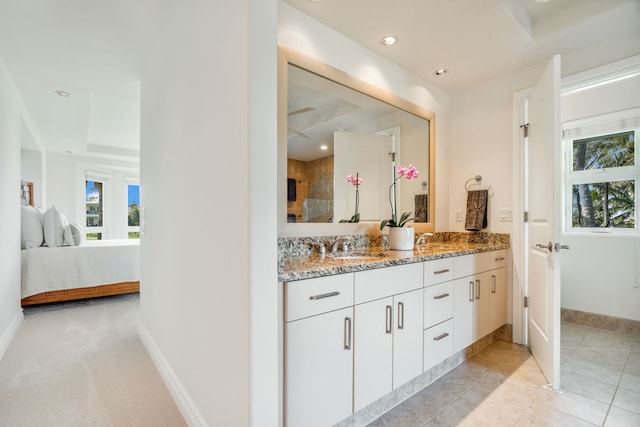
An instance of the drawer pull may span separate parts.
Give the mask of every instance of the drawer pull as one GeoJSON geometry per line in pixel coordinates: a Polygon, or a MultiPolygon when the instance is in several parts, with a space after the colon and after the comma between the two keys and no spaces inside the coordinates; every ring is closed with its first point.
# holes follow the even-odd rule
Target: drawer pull
{"type": "Polygon", "coordinates": [[[449,333],[445,332],[440,335],[433,338],[434,341],[439,341],[449,336],[449,333]]]}
{"type": "Polygon", "coordinates": [[[450,271],[450,269],[441,269],[443,270],[438,270],[433,272],[433,274],[441,274],[446,273],[450,271]]]}
{"type": "Polygon", "coordinates": [[[308,298],[311,300],[317,300],[330,297],[336,296],[340,294],[340,292],[336,291],[332,292],[326,293],[325,294],[313,295],[308,298]]]}
{"type": "Polygon", "coordinates": [[[345,317],[344,326],[344,349],[346,350],[350,350],[351,348],[351,318],[347,317],[345,317]]]}
{"type": "Polygon", "coordinates": [[[434,296],[433,299],[436,300],[448,297],[449,296],[451,295],[448,293],[442,293],[444,294],[434,296]]]}
{"type": "Polygon", "coordinates": [[[502,261],[506,259],[505,257],[499,257],[494,259],[496,260],[494,261],[502,261]]]}

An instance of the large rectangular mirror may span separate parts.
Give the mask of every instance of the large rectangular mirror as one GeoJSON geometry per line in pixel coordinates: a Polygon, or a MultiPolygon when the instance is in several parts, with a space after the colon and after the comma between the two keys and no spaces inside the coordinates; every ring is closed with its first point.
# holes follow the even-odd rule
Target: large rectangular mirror
{"type": "Polygon", "coordinates": [[[416,218],[413,224],[417,231],[434,231],[434,162],[434,114],[427,110],[314,59],[287,48],[279,47],[278,178],[279,231],[281,235],[295,235],[316,234],[315,230],[339,234],[368,232],[379,229],[380,220],[391,218],[391,207],[389,189],[394,178],[394,165],[414,166],[421,174],[416,180],[397,180],[396,196],[399,212],[411,211],[416,218]],[[363,181],[357,188],[346,179],[350,175],[357,176],[363,181]],[[357,224],[346,222],[353,220],[357,205],[359,220],[357,224]]]}

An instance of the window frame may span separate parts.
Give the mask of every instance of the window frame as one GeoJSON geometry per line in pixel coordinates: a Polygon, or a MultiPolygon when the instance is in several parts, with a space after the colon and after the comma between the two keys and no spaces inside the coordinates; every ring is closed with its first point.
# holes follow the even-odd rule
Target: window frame
{"type": "MultiPolygon", "coordinates": [[[[139,178],[125,178],[125,190],[126,188],[125,194],[127,199],[126,204],[127,209],[126,213],[128,217],[128,210],[129,204],[128,202],[129,186],[133,185],[138,186],[140,192],[140,182],[139,178]]],[[[127,218],[127,239],[133,239],[128,235],[133,232],[140,232],[140,226],[129,226],[127,218]]],[[[139,235],[138,239],[140,239],[140,233],[139,235]]],[[[138,204],[139,208],[140,210],[140,206],[138,204]]]]}
{"type": "Polygon", "coordinates": [[[638,191],[640,187],[640,161],[638,157],[640,130],[640,108],[635,108],[630,110],[565,122],[563,128],[564,176],[563,193],[564,205],[563,226],[564,232],[575,234],[586,233],[598,233],[622,235],[639,234],[640,230],[638,222],[640,217],[638,211],[639,205],[638,191]],[[573,227],[573,185],[605,183],[617,181],[634,181],[635,198],[634,203],[634,228],[598,227],[573,227]],[[573,171],[573,157],[574,141],[626,132],[634,131],[634,165],[619,167],[573,171]]]}
{"type": "Polygon", "coordinates": [[[99,234],[101,235],[99,240],[105,240],[109,239],[108,231],[109,229],[109,221],[108,208],[109,204],[108,199],[111,176],[108,174],[90,171],[86,171],[84,175],[83,207],[84,205],[83,214],[83,226],[85,235],[85,239],[88,234],[99,234]],[[99,182],[103,184],[102,194],[102,226],[90,227],[87,224],[86,193],[86,181],[99,182]]]}

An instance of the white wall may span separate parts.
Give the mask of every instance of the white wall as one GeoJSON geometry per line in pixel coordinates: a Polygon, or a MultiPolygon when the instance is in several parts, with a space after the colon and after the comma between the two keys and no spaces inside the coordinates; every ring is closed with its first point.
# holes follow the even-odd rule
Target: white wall
{"type": "MultiPolygon", "coordinates": [[[[577,310],[636,320],[640,320],[640,287],[635,287],[640,284],[640,235],[627,236],[584,233],[564,233],[562,242],[570,245],[570,251],[562,251],[562,292],[561,299],[562,307],[577,310]]],[[[562,96],[562,113],[563,121],[574,120],[626,109],[640,107],[640,76],[637,77],[562,96]]]]}
{"type": "Polygon", "coordinates": [[[141,185],[145,192],[140,203],[146,212],[144,233],[141,242],[141,335],[190,424],[218,426],[277,425],[278,419],[276,231],[275,212],[276,82],[275,1],[244,0],[231,2],[194,1],[180,10],[173,23],[166,28],[142,76],[141,105],[141,185]]]}
{"type": "MultiPolygon", "coordinates": [[[[437,231],[448,231],[447,217],[449,188],[447,166],[449,162],[449,96],[445,93],[370,50],[304,14],[280,0],[279,7],[278,43],[321,61],[350,75],[396,95],[435,113],[436,167],[436,208],[435,223],[437,231]]],[[[336,224],[331,226],[335,230],[336,224]]]]}
{"type": "Polygon", "coordinates": [[[139,163],[134,161],[125,161],[73,155],[60,153],[46,153],[46,160],[47,167],[46,176],[47,208],[55,205],[59,211],[65,213],[69,222],[75,222],[81,225],[86,231],[84,214],[85,208],[85,180],[87,171],[99,173],[108,177],[105,192],[105,218],[108,224],[108,228],[103,234],[103,239],[124,239],[128,238],[127,229],[127,193],[126,178],[139,178],[139,163]]]}
{"type": "Polygon", "coordinates": [[[16,87],[1,57],[0,59],[0,219],[0,295],[0,359],[6,350],[22,319],[22,310],[20,306],[20,216],[20,171],[21,129],[22,124],[21,113],[21,100],[16,87]]]}

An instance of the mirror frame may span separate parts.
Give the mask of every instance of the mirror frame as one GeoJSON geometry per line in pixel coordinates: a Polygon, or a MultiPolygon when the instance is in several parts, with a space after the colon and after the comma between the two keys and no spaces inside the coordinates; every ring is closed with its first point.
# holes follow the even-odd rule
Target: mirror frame
{"type": "Polygon", "coordinates": [[[381,233],[379,228],[380,222],[346,223],[287,223],[287,140],[288,136],[287,125],[288,75],[287,66],[291,64],[328,79],[427,120],[429,120],[429,175],[428,179],[429,205],[429,221],[425,223],[410,223],[417,233],[435,232],[435,114],[428,110],[371,84],[350,75],[318,60],[287,47],[278,45],[278,102],[277,113],[278,153],[277,158],[278,168],[278,192],[277,196],[278,212],[278,237],[326,236],[334,235],[375,234],[381,233]]]}

